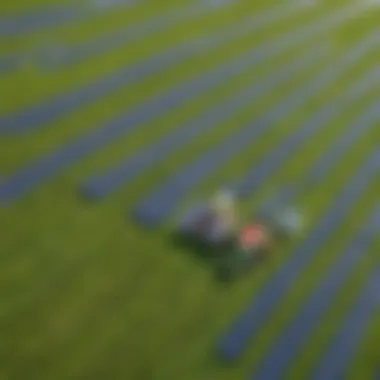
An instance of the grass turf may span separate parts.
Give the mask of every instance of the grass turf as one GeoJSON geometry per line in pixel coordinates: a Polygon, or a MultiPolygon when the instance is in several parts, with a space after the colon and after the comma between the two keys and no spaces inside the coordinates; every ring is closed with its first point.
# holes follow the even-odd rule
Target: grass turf
{"type": "MultiPolygon", "coordinates": [[[[300,51],[301,47],[283,54],[276,59],[224,83],[220,89],[215,89],[155,120],[146,128],[79,163],[10,206],[0,209],[1,252],[0,279],[1,283],[0,322],[2,337],[0,344],[0,378],[13,379],[179,379],[244,379],[268,350],[278,334],[315,286],[344,246],[370,213],[377,201],[380,190],[377,178],[309,268],[281,304],[280,311],[270,318],[242,360],[233,368],[226,368],[214,358],[215,341],[246,303],[291,255],[296,246],[286,247],[266,265],[260,267],[250,276],[227,288],[215,283],[209,267],[169,241],[170,222],[160,230],[147,233],[138,229],[127,216],[127,211],[154,185],[198,154],[283,99],[325,66],[316,67],[308,76],[302,73],[273,93],[241,112],[170,159],[157,163],[151,171],[100,204],[85,203],[76,192],[78,185],[91,174],[116,162],[128,152],[137,151],[147,143],[225,98],[251,80],[279,67],[300,51]]],[[[346,6],[346,1],[320,3],[286,21],[274,25],[262,32],[192,59],[166,72],[107,97],[29,135],[0,137],[1,176],[8,174],[72,138],[89,131],[145,99],[204,71],[237,54],[327,14],[331,9],[346,6]]],[[[230,6],[228,11],[221,9],[197,22],[184,23],[165,33],[158,39],[153,36],[126,50],[119,50],[71,68],[39,73],[34,67],[26,67],[6,77],[1,90],[2,112],[12,113],[93,80],[181,41],[193,38],[233,23],[255,10],[273,6],[274,2],[254,2],[242,1],[230,6]]],[[[342,77],[283,120],[255,146],[232,159],[184,200],[178,212],[193,198],[206,196],[227,179],[238,178],[320,107],[329,103],[379,62],[379,53],[374,51],[342,77]]],[[[375,89],[364,96],[357,104],[329,123],[329,131],[311,140],[250,197],[245,208],[252,208],[286,180],[302,178],[317,157],[323,154],[327,144],[345,134],[345,126],[380,94],[375,89]]],[[[293,365],[288,378],[306,378],[318,359],[326,341],[331,338],[372,268],[379,260],[375,243],[336,303],[324,318],[304,351],[293,365]]],[[[379,127],[375,126],[356,143],[323,184],[301,200],[312,225],[368,154],[379,147],[379,127]]],[[[377,28],[379,13],[373,8],[372,12],[362,12],[336,29],[315,38],[309,47],[328,37],[331,49],[326,62],[335,62],[367,32],[377,28]]],[[[99,24],[96,19],[58,29],[45,36],[27,36],[11,49],[26,49],[29,43],[37,47],[43,37],[57,36],[68,43],[103,33],[131,20],[132,15],[104,15],[104,24],[99,24]]],[[[350,380],[372,378],[377,368],[380,336],[378,320],[375,319],[351,367],[350,380]]],[[[135,7],[136,22],[171,6],[170,2],[135,7]]]]}

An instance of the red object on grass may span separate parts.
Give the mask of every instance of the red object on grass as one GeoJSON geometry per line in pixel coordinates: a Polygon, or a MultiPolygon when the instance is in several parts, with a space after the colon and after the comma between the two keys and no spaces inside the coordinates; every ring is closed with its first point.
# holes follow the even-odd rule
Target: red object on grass
{"type": "Polygon", "coordinates": [[[265,245],[268,241],[268,235],[265,227],[259,224],[252,224],[244,227],[241,232],[239,237],[239,241],[241,245],[244,249],[248,249],[254,246],[261,246],[265,245]]]}

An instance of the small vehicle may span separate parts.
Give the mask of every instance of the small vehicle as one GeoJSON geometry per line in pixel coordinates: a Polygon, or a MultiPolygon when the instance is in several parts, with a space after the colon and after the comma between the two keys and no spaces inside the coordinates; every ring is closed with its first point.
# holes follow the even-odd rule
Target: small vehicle
{"type": "Polygon", "coordinates": [[[303,219],[300,213],[293,207],[276,206],[273,210],[253,218],[243,223],[239,223],[237,216],[237,197],[230,191],[221,191],[214,195],[208,203],[196,205],[183,217],[178,226],[176,233],[188,241],[192,240],[207,247],[213,255],[218,257],[224,272],[237,273],[250,269],[255,262],[263,259],[285,240],[294,238],[302,232],[303,226],[303,219]]]}

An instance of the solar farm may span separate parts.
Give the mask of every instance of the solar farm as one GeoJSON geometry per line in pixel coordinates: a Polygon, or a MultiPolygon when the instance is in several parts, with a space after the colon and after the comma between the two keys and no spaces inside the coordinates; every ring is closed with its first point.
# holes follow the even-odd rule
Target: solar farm
{"type": "Polygon", "coordinates": [[[380,5],[375,1],[290,1],[206,0],[198,1],[134,0],[114,1],[21,0],[0,2],[0,380],[375,380],[380,378],[380,5]],[[240,189],[239,215],[247,219],[273,199],[291,191],[293,201],[302,209],[307,223],[303,236],[277,247],[274,255],[231,284],[216,280],[210,260],[170,239],[174,228],[184,212],[225,185],[240,189]]]}

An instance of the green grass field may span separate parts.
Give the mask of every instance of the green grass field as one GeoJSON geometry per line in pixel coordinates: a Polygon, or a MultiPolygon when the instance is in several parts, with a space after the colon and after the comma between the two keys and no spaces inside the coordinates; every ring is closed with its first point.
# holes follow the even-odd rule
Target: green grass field
{"type": "MultiPolygon", "coordinates": [[[[130,208],[158,183],[250,121],[255,120],[326,69],[336,64],[369,33],[379,28],[380,7],[363,8],[364,2],[355,1],[363,6],[337,27],[324,29],[304,42],[293,45],[274,57],[235,74],[211,89],[176,107],[56,175],[11,204],[0,209],[0,380],[236,380],[245,379],[267,353],[276,337],[286,326],[358,229],[379,203],[380,183],[377,175],[363,197],[350,207],[349,216],[302,274],[236,365],[225,368],[215,356],[215,342],[260,289],[292,255],[297,244],[280,248],[278,255],[235,284],[226,287],[216,282],[210,267],[184,249],[173,246],[169,238],[174,218],[157,230],[147,232],[136,226],[128,215],[130,208]],[[111,167],[187,121],[274,72],[322,44],[326,44],[327,53],[270,92],[171,155],[101,202],[87,202],[78,195],[78,186],[86,179],[111,167]]],[[[126,86],[34,130],[20,134],[0,135],[0,180],[62,145],[87,133],[153,97],[259,46],[269,45],[277,38],[346,8],[355,2],[325,0],[306,5],[295,2],[292,14],[261,29],[209,49],[145,79],[126,86]]],[[[148,58],[167,48],[235,28],[244,20],[277,5],[275,1],[245,1],[241,0],[189,17],[137,41],[69,67],[41,69],[32,58],[16,70],[0,75],[0,115],[12,115],[106,76],[122,68],[148,58]]],[[[208,196],[227,179],[238,178],[272,151],[285,138],[302,126],[312,114],[348,91],[353,84],[380,64],[380,50],[378,44],[355,64],[282,120],[271,130],[217,170],[184,198],[175,214],[180,213],[192,200],[208,196]]],[[[128,8],[99,13],[82,21],[19,36],[1,37],[0,56],[27,53],[51,43],[78,44],[144,21],[175,8],[188,7],[188,2],[147,0],[128,8]]],[[[294,154],[247,200],[244,210],[251,210],[286,181],[300,181],[328,146],[343,137],[348,124],[380,96],[380,87],[378,82],[294,154]]],[[[350,308],[363,284],[380,260],[378,237],[345,285],[344,289],[320,322],[302,353],[292,364],[286,380],[308,380],[317,360],[350,308]]],[[[356,170],[373,151],[380,148],[380,125],[378,121],[350,150],[320,185],[300,200],[311,228],[334,201],[356,170]]],[[[373,380],[380,366],[380,316],[376,313],[355,358],[349,365],[348,380],[373,380]]],[[[0,4],[1,17],[17,14],[23,10],[64,1],[52,0],[20,0],[0,4]]]]}

